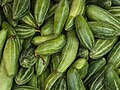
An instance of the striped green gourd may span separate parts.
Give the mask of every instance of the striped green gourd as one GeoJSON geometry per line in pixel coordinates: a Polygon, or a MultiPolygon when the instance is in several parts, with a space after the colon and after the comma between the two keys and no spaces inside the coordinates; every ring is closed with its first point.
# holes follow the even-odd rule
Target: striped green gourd
{"type": "Polygon", "coordinates": [[[105,77],[104,81],[106,89],[109,90],[120,90],[120,79],[116,72],[112,69],[111,68],[109,69],[105,72],[105,77]]]}
{"type": "Polygon", "coordinates": [[[28,48],[23,51],[20,56],[19,61],[20,65],[25,68],[29,68],[35,64],[39,58],[38,56],[35,56],[34,49],[32,46],[28,48]]]}
{"type": "Polygon", "coordinates": [[[80,15],[76,17],[75,22],[76,31],[79,38],[81,44],[86,48],[90,50],[93,48],[95,42],[93,34],[88,24],[85,19],[82,15],[80,15]]]}
{"type": "Polygon", "coordinates": [[[40,45],[40,44],[53,39],[57,37],[56,35],[52,34],[51,35],[41,36],[36,36],[32,39],[31,43],[32,41],[32,44],[36,45],[40,45]]]}
{"type": "Polygon", "coordinates": [[[0,44],[0,59],[1,61],[3,51],[3,47],[5,43],[7,36],[7,30],[3,29],[0,31],[0,39],[1,37],[0,44]]]}
{"type": "Polygon", "coordinates": [[[70,65],[72,64],[75,59],[77,55],[78,48],[79,44],[79,42],[76,35],[75,31],[71,30],[67,32],[67,40],[66,44],[63,49],[62,52],[61,57],[61,61],[57,68],[57,71],[61,72],[65,72],[70,65]]]}
{"type": "Polygon", "coordinates": [[[34,18],[32,14],[30,13],[32,12],[28,12],[25,16],[21,18],[21,21],[35,28],[37,28],[37,26],[34,18]]]}
{"type": "Polygon", "coordinates": [[[120,75],[120,68],[116,68],[115,71],[118,75],[119,77],[120,75]]]}
{"type": "Polygon", "coordinates": [[[58,7],[58,3],[56,3],[50,7],[45,18],[45,20],[49,20],[55,13],[56,8],[58,7]]]}
{"type": "Polygon", "coordinates": [[[65,79],[63,78],[60,83],[59,87],[57,87],[57,90],[67,90],[67,83],[65,79]]]}
{"type": "Polygon", "coordinates": [[[119,7],[120,3],[120,0],[112,0],[112,4],[114,5],[118,5],[119,7]]]}
{"type": "Polygon", "coordinates": [[[120,56],[120,42],[118,42],[111,51],[108,56],[107,61],[109,63],[113,63],[116,68],[119,67],[120,67],[120,58],[119,60],[120,56]]]}
{"type": "Polygon", "coordinates": [[[45,85],[44,90],[51,90],[52,87],[55,83],[62,75],[63,74],[57,71],[55,71],[53,72],[49,75],[45,81],[45,85]]]}
{"type": "Polygon", "coordinates": [[[51,72],[55,71],[59,64],[61,60],[61,53],[57,53],[53,55],[52,56],[50,67],[51,72]]]}
{"type": "Polygon", "coordinates": [[[109,10],[109,12],[113,14],[113,15],[119,19],[120,19],[120,6],[112,6],[109,10]]]}
{"type": "Polygon", "coordinates": [[[18,25],[14,28],[16,32],[19,37],[24,39],[32,36],[36,33],[35,32],[39,31],[34,28],[30,26],[26,25],[18,25]]]}
{"type": "Polygon", "coordinates": [[[29,81],[31,81],[29,80],[33,77],[34,71],[34,67],[30,67],[30,68],[25,69],[27,68],[20,68],[19,72],[18,73],[15,78],[15,80],[16,84],[21,85],[25,84],[29,81]]]}
{"type": "Polygon", "coordinates": [[[86,82],[89,81],[90,78],[94,76],[98,71],[99,73],[99,70],[105,66],[106,62],[105,58],[102,58],[98,59],[90,63],[89,68],[87,74],[84,79],[84,83],[88,83],[86,82]]]}
{"type": "Polygon", "coordinates": [[[66,38],[65,35],[62,34],[57,37],[51,40],[49,40],[39,45],[38,46],[36,50],[35,49],[35,54],[38,55],[51,55],[60,51],[61,51],[64,46],[66,42],[66,38]]]}
{"type": "Polygon", "coordinates": [[[7,4],[3,6],[3,11],[5,16],[7,20],[13,27],[17,25],[18,21],[13,19],[13,15],[12,6],[9,4],[7,4]]]}
{"type": "Polygon", "coordinates": [[[40,57],[37,61],[35,65],[35,69],[37,77],[41,75],[46,69],[49,64],[51,56],[47,55],[45,56],[40,56],[40,57]]]}
{"type": "Polygon", "coordinates": [[[44,87],[45,81],[49,75],[50,73],[49,69],[48,68],[37,78],[38,86],[36,86],[42,90],[44,90],[44,87]]]}
{"type": "Polygon", "coordinates": [[[38,79],[36,75],[34,73],[33,76],[27,84],[28,85],[30,86],[37,87],[38,84],[37,79],[38,79]]]}
{"type": "Polygon", "coordinates": [[[79,72],[81,79],[83,79],[86,75],[87,74],[89,65],[86,59],[82,58],[80,58],[74,62],[71,67],[75,69],[79,72]]]}
{"type": "Polygon", "coordinates": [[[35,5],[34,8],[35,6],[34,11],[34,15],[37,25],[40,26],[43,24],[44,20],[50,5],[50,0],[37,0],[35,1],[35,5]]]}
{"type": "Polygon", "coordinates": [[[105,39],[109,39],[119,35],[119,30],[117,28],[112,25],[106,23],[95,21],[90,21],[92,22],[88,22],[89,26],[90,26],[92,31],[95,36],[95,37],[105,39]]]}
{"type": "Polygon", "coordinates": [[[68,90],[86,90],[82,80],[79,73],[76,69],[72,69],[72,68],[68,70],[67,75],[67,84],[68,90]]]}
{"type": "Polygon", "coordinates": [[[98,39],[95,44],[95,45],[91,51],[90,53],[90,57],[93,59],[96,59],[101,57],[105,55],[112,49],[118,38],[119,37],[114,37],[116,38],[108,39],[98,39]]]}
{"type": "Polygon", "coordinates": [[[53,18],[49,20],[42,26],[40,32],[42,37],[43,36],[49,35],[53,34],[53,28],[54,24],[53,20],[54,22],[53,18]]]}
{"type": "Polygon", "coordinates": [[[82,15],[84,13],[85,5],[85,1],[87,0],[73,0],[71,5],[70,8],[71,6],[70,11],[65,27],[66,32],[67,31],[71,29],[74,25],[74,21],[76,16],[80,14],[82,15]]]}
{"type": "Polygon", "coordinates": [[[19,52],[20,54],[18,44],[16,41],[16,38],[15,37],[11,37],[7,39],[4,49],[3,54],[2,60],[4,61],[6,71],[7,75],[11,77],[11,76],[15,76],[18,70],[18,62],[19,52]]]}
{"type": "Polygon", "coordinates": [[[97,6],[93,5],[88,5],[86,9],[87,15],[88,16],[90,20],[94,20],[103,22],[108,23],[113,25],[119,29],[120,29],[120,21],[108,11],[97,6]],[[99,16],[98,14],[99,12],[99,16]]]}
{"type": "Polygon", "coordinates": [[[56,9],[54,17],[54,34],[56,35],[60,35],[63,29],[67,19],[69,12],[69,4],[68,0],[61,0],[59,3],[57,8],[56,9]]]}
{"type": "Polygon", "coordinates": [[[20,19],[28,13],[30,6],[30,0],[14,0],[13,3],[13,11],[12,9],[13,13],[13,19],[20,19]]]}

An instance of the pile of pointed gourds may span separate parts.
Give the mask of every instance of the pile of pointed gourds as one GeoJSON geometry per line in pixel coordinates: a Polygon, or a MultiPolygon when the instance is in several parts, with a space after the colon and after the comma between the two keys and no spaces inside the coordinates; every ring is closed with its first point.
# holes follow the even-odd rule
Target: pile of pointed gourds
{"type": "Polygon", "coordinates": [[[119,39],[120,31],[120,0],[0,0],[0,90],[120,90],[120,43],[119,39]]]}

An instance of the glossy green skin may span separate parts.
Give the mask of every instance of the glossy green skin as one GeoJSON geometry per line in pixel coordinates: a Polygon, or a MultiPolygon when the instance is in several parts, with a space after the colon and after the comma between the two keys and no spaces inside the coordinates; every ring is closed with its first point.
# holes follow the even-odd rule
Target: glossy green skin
{"type": "Polygon", "coordinates": [[[22,18],[21,17],[21,21],[35,28],[37,28],[37,26],[34,18],[32,14],[30,12],[28,13],[22,18]]]}
{"type": "Polygon", "coordinates": [[[66,42],[66,37],[62,34],[58,36],[58,37],[51,40],[49,40],[39,45],[35,51],[35,54],[38,55],[51,55],[60,51],[61,51],[61,50],[64,46],[66,42]]]}
{"type": "Polygon", "coordinates": [[[15,76],[18,70],[18,63],[19,51],[18,44],[16,42],[16,38],[12,37],[11,37],[9,38],[8,38],[3,52],[3,56],[2,60],[3,60],[5,64],[5,68],[8,76],[15,76]]]}
{"type": "Polygon", "coordinates": [[[13,90],[40,90],[40,89],[35,87],[29,86],[18,86],[13,90]]]}
{"type": "Polygon", "coordinates": [[[41,75],[46,69],[49,64],[49,63],[51,56],[47,56],[49,55],[45,56],[40,56],[40,57],[37,61],[35,65],[35,68],[37,77],[41,75]]]}
{"type": "Polygon", "coordinates": [[[21,85],[26,84],[29,80],[30,82],[30,80],[33,76],[34,72],[34,68],[32,67],[27,69],[23,68],[20,68],[20,69],[15,79],[16,84],[21,85]]]}
{"type": "Polygon", "coordinates": [[[38,84],[38,88],[41,88],[39,89],[44,90],[44,87],[45,81],[49,75],[50,73],[49,69],[47,68],[37,79],[38,84]]]}
{"type": "Polygon", "coordinates": [[[105,39],[109,38],[107,39],[112,38],[119,35],[119,30],[113,26],[109,24],[101,22],[93,21],[89,22],[88,21],[89,26],[90,26],[93,33],[94,33],[95,37],[105,39]]]}
{"type": "Polygon", "coordinates": [[[13,20],[13,16],[12,18],[13,15],[12,8],[10,4],[7,4],[3,6],[3,11],[7,20],[13,27],[17,25],[18,21],[17,20],[13,20]]]}
{"type": "Polygon", "coordinates": [[[69,69],[67,73],[67,84],[68,90],[86,90],[82,80],[79,73],[76,69],[69,69]]]}
{"type": "Polygon", "coordinates": [[[65,72],[70,65],[72,64],[76,57],[78,49],[79,43],[79,42],[75,33],[73,30],[71,30],[67,32],[67,40],[66,44],[63,49],[62,52],[61,57],[61,61],[58,67],[57,66],[57,71],[61,72],[65,72]]]}
{"type": "Polygon", "coordinates": [[[80,47],[78,51],[77,58],[84,58],[88,60],[89,56],[89,52],[88,49],[84,48],[85,47],[80,47]]]}
{"type": "Polygon", "coordinates": [[[7,4],[8,3],[12,2],[14,0],[1,0],[1,5],[3,6],[7,4]]]}
{"type": "Polygon", "coordinates": [[[80,58],[74,62],[71,67],[75,69],[79,72],[81,79],[83,79],[86,75],[87,74],[89,65],[86,59],[82,58],[80,58]]]}
{"type": "Polygon", "coordinates": [[[27,25],[19,25],[15,27],[15,30],[17,34],[19,37],[24,39],[30,37],[34,35],[37,30],[34,28],[27,25]]]}
{"type": "Polygon", "coordinates": [[[116,68],[119,67],[120,67],[120,58],[119,60],[120,56],[120,42],[118,42],[111,51],[110,54],[109,54],[107,59],[108,63],[113,63],[116,68]]]}
{"type": "Polygon", "coordinates": [[[25,68],[29,68],[35,64],[39,58],[40,57],[35,56],[34,52],[34,48],[30,47],[28,48],[21,53],[19,60],[20,65],[25,68]]]}
{"type": "Polygon", "coordinates": [[[60,35],[63,29],[69,13],[69,4],[68,0],[61,0],[59,3],[58,7],[56,9],[54,17],[54,34],[56,35],[60,35]]]}
{"type": "Polygon", "coordinates": [[[2,89],[3,90],[11,90],[13,83],[13,77],[8,77],[8,76],[5,69],[5,64],[3,60],[2,60],[0,64],[0,86],[2,89]],[[4,82],[4,83],[3,84],[3,82],[4,82]]]}
{"type": "Polygon", "coordinates": [[[50,0],[36,0],[34,12],[35,19],[37,23],[38,26],[41,26],[43,23],[48,10],[50,5],[50,0]]]}
{"type": "Polygon", "coordinates": [[[82,15],[84,13],[85,5],[85,1],[87,0],[73,0],[71,5],[70,8],[71,6],[69,16],[66,23],[65,28],[66,31],[70,30],[70,28],[72,28],[74,24],[75,17],[80,14],[82,15]]]}
{"type": "Polygon", "coordinates": [[[118,19],[109,12],[106,10],[94,5],[89,5],[88,7],[87,5],[86,13],[87,11],[87,16],[88,16],[90,20],[94,20],[103,22],[114,25],[116,27],[119,29],[120,27],[120,23],[118,19]],[[100,15],[98,15],[99,12],[100,15]]]}
{"type": "Polygon", "coordinates": [[[49,9],[45,18],[45,20],[49,20],[51,16],[52,17],[55,13],[55,11],[58,6],[58,3],[55,4],[49,8],[49,9]]]}
{"type": "Polygon", "coordinates": [[[105,79],[104,80],[105,86],[107,90],[120,90],[120,79],[116,72],[112,69],[108,69],[105,74],[105,79]]]}
{"type": "Polygon", "coordinates": [[[112,0],[113,5],[118,5],[119,7],[120,3],[120,0],[112,0]]]}
{"type": "Polygon", "coordinates": [[[51,72],[55,71],[59,64],[61,60],[61,54],[59,53],[52,55],[52,60],[51,61],[50,68],[51,72]]]}
{"type": "Polygon", "coordinates": [[[101,58],[97,60],[92,62],[93,63],[90,63],[88,71],[86,77],[85,75],[84,83],[85,83],[92,77],[102,68],[105,66],[106,62],[105,58],[101,58]]]}
{"type": "Polygon", "coordinates": [[[14,29],[13,29],[11,25],[10,25],[6,22],[4,21],[2,24],[2,29],[8,30],[7,31],[7,36],[8,38],[12,37],[16,37],[16,39],[15,40],[18,45],[19,51],[21,51],[22,44],[21,46],[20,40],[14,29]]]}
{"type": "Polygon", "coordinates": [[[111,50],[118,39],[118,37],[114,37],[116,38],[108,39],[99,39],[97,40],[95,45],[91,51],[90,53],[90,57],[93,59],[97,59],[103,56],[109,52],[111,50]]]}
{"type": "Polygon", "coordinates": [[[49,35],[53,34],[53,29],[54,23],[53,22],[53,18],[49,20],[47,21],[49,22],[47,22],[42,26],[40,32],[42,37],[43,36],[49,35]]]}
{"type": "Polygon", "coordinates": [[[5,41],[7,37],[7,30],[4,29],[0,31],[0,39],[1,37],[0,44],[0,61],[2,57],[3,48],[5,41]]]}
{"type": "Polygon", "coordinates": [[[31,43],[32,41],[32,44],[36,45],[40,45],[40,44],[45,42],[49,40],[51,40],[57,37],[58,36],[56,36],[53,34],[45,36],[36,36],[32,39],[31,43]]]}
{"type": "Polygon", "coordinates": [[[27,85],[35,87],[37,87],[38,82],[37,81],[37,77],[34,73],[33,76],[29,82],[28,81],[27,85]]]}
{"type": "Polygon", "coordinates": [[[76,31],[79,38],[81,44],[86,48],[90,50],[94,47],[93,46],[95,43],[94,37],[92,32],[88,24],[85,19],[82,15],[80,15],[76,17],[75,22],[76,31]]]}
{"type": "Polygon", "coordinates": [[[62,75],[63,74],[57,71],[52,72],[50,75],[49,75],[45,81],[45,86],[44,90],[50,90],[54,84],[62,75]]]}
{"type": "Polygon", "coordinates": [[[13,5],[13,11],[12,9],[13,13],[13,19],[20,19],[27,14],[30,7],[30,0],[14,0],[13,5]]]}

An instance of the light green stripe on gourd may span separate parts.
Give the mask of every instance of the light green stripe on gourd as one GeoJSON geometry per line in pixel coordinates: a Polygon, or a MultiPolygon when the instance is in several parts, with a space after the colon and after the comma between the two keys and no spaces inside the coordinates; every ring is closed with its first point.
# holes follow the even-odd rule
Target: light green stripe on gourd
{"type": "Polygon", "coordinates": [[[77,55],[78,48],[79,44],[79,42],[77,38],[76,34],[74,30],[70,30],[69,32],[68,30],[67,36],[67,40],[66,44],[63,49],[62,52],[61,57],[61,61],[57,68],[57,71],[61,72],[65,72],[70,65],[72,64],[75,59],[77,55]]]}
{"type": "Polygon", "coordinates": [[[51,40],[49,40],[39,45],[38,46],[35,51],[35,54],[38,55],[51,55],[58,52],[62,50],[62,49],[66,43],[66,39],[65,35],[62,34],[57,37],[51,40]]]}
{"type": "Polygon", "coordinates": [[[13,3],[13,19],[20,19],[27,14],[30,7],[30,0],[14,0],[13,3]]]}
{"type": "Polygon", "coordinates": [[[80,15],[76,17],[75,22],[76,31],[79,38],[81,44],[86,48],[90,50],[92,49],[95,43],[94,37],[92,32],[88,24],[85,19],[82,15],[80,15]]]}
{"type": "Polygon", "coordinates": [[[114,37],[116,38],[108,39],[98,39],[95,44],[93,48],[90,53],[90,57],[93,59],[97,59],[107,54],[112,48],[118,39],[118,37],[114,37]]]}
{"type": "Polygon", "coordinates": [[[7,37],[7,30],[3,29],[0,31],[0,40],[1,38],[0,43],[0,61],[2,57],[3,48],[5,41],[7,37]]]}
{"type": "Polygon", "coordinates": [[[109,54],[107,59],[108,63],[113,63],[115,67],[115,68],[120,67],[120,42],[118,42],[114,47],[109,54]]]}
{"type": "Polygon", "coordinates": [[[87,15],[88,16],[90,20],[94,20],[103,22],[114,25],[116,27],[119,29],[120,29],[120,21],[108,11],[104,9],[94,5],[88,5],[86,9],[87,15]],[[99,12],[99,16],[98,14],[99,12]]]}
{"type": "Polygon", "coordinates": [[[28,86],[22,85],[24,86],[18,86],[13,90],[40,90],[40,89],[32,86],[28,86]]]}
{"type": "Polygon", "coordinates": [[[65,24],[69,13],[69,4],[68,0],[61,0],[59,3],[58,7],[56,9],[54,17],[54,34],[56,35],[60,35],[63,30],[65,24]]]}
{"type": "Polygon", "coordinates": [[[21,20],[23,22],[35,28],[37,28],[37,26],[34,18],[32,14],[30,12],[26,14],[21,20]]]}
{"type": "Polygon", "coordinates": [[[37,87],[38,83],[37,81],[37,77],[34,73],[33,76],[27,84],[27,85],[35,87],[37,87]]]}
{"type": "Polygon", "coordinates": [[[12,2],[14,0],[1,0],[1,5],[3,6],[7,4],[8,3],[12,2]]]}
{"type": "Polygon", "coordinates": [[[34,15],[37,25],[40,26],[43,24],[44,20],[50,5],[50,0],[36,0],[34,11],[34,15]]]}
{"type": "Polygon", "coordinates": [[[81,14],[81,16],[84,12],[85,6],[85,1],[87,0],[73,0],[72,3],[70,10],[69,16],[66,23],[65,28],[66,31],[70,30],[70,27],[71,29],[74,25],[74,20],[77,15],[81,14]]]}

